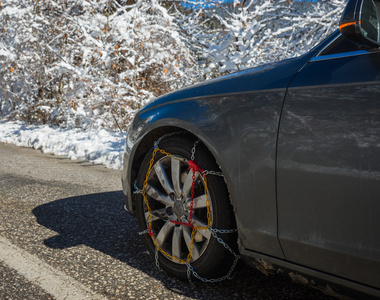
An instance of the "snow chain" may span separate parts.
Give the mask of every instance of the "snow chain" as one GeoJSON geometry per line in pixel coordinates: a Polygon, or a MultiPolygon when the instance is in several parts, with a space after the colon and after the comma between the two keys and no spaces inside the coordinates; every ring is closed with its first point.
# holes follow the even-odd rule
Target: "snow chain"
{"type": "Polygon", "coordinates": [[[156,266],[160,269],[158,257],[158,252],[161,252],[165,256],[181,264],[185,264],[187,267],[187,276],[190,283],[192,283],[191,278],[191,274],[198,279],[206,283],[216,283],[227,279],[231,279],[234,270],[240,257],[229,245],[224,242],[222,238],[218,237],[217,233],[234,233],[238,231],[235,229],[215,229],[211,227],[210,203],[209,203],[207,183],[206,175],[224,176],[221,172],[202,170],[195,162],[195,157],[196,147],[199,141],[196,141],[191,151],[191,160],[185,160],[189,165],[189,169],[193,169],[193,178],[191,194],[190,210],[190,214],[188,223],[173,221],[169,221],[176,224],[188,226],[192,228],[191,240],[189,248],[189,253],[186,260],[181,259],[171,255],[162,249],[158,244],[154,236],[152,228],[152,213],[145,193],[145,189],[154,161],[155,157],[158,151],[167,156],[172,157],[171,154],[158,147],[158,146],[162,139],[174,135],[182,133],[183,132],[176,132],[174,133],[170,133],[165,135],[154,142],[154,149],[147,173],[143,185],[142,189],[137,187],[137,182],[135,182],[134,187],[135,189],[134,194],[142,194],[144,201],[149,213],[148,227],[145,231],[139,232],[139,235],[149,234],[155,247],[155,260],[156,266]],[[190,263],[195,234],[197,230],[209,230],[214,238],[226,248],[234,257],[234,261],[229,271],[225,276],[215,279],[207,279],[200,276],[194,269],[190,263]],[[200,172],[203,176],[205,190],[207,209],[207,217],[208,223],[206,227],[193,226],[192,222],[195,176],[196,172],[200,172]]]}

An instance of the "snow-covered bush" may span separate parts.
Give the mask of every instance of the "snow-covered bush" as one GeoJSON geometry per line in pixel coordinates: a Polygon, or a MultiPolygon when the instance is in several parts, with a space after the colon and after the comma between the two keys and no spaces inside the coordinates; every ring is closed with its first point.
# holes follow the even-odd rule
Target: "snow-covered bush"
{"type": "Polygon", "coordinates": [[[235,5],[232,10],[224,9],[225,13],[223,19],[219,13],[215,15],[221,23],[221,28],[217,32],[218,36],[214,43],[204,49],[203,56],[206,60],[205,73],[210,73],[212,77],[228,72],[235,71],[262,64],[300,55],[311,49],[319,41],[337,29],[337,24],[344,6],[344,0],[319,0],[315,2],[280,0],[276,1],[260,0],[244,1],[244,5],[235,5]]]}
{"type": "Polygon", "coordinates": [[[35,123],[48,123],[54,125],[82,127],[92,126],[125,129],[136,110],[149,99],[195,81],[197,74],[197,68],[191,53],[180,38],[176,24],[166,10],[154,0],[140,0],[132,5],[122,5],[123,1],[95,0],[65,0],[23,1],[11,0],[0,8],[0,17],[4,20],[0,42],[0,61],[2,80],[0,93],[2,114],[7,113],[14,117],[35,123]]]}

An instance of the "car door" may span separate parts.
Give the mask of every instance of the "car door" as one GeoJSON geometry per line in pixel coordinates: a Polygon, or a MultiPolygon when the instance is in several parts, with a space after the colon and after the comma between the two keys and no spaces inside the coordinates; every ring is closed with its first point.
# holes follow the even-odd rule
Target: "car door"
{"type": "Polygon", "coordinates": [[[374,286],[380,287],[380,52],[376,49],[361,49],[339,35],[335,41],[307,64],[298,74],[290,84],[285,101],[279,129],[277,167],[278,235],[286,260],[318,270],[374,286]]]}

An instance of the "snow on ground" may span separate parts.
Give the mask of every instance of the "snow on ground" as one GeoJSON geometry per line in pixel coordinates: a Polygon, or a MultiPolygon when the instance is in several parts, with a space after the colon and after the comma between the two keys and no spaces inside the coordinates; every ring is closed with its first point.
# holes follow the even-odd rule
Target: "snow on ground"
{"type": "Polygon", "coordinates": [[[86,160],[98,164],[102,164],[109,168],[118,169],[122,169],[122,158],[125,141],[126,133],[120,133],[105,129],[92,129],[84,131],[83,129],[63,129],[57,127],[53,128],[46,125],[39,126],[33,125],[27,125],[22,122],[0,122],[0,142],[12,144],[19,146],[29,147],[40,150],[45,153],[57,155],[62,155],[74,160],[86,160]]]}

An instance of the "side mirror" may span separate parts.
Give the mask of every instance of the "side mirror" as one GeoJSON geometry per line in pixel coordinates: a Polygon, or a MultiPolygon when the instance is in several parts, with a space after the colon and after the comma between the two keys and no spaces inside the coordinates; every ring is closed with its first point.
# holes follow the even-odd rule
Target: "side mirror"
{"type": "Polygon", "coordinates": [[[339,25],[339,29],[343,36],[358,44],[368,47],[380,47],[380,0],[349,0],[347,4],[339,25]]]}

